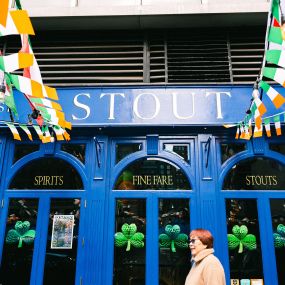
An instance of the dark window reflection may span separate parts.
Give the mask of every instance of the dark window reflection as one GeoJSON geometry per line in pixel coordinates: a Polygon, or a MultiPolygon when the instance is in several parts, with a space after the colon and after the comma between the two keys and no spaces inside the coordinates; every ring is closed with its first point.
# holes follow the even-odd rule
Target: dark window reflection
{"type": "Polygon", "coordinates": [[[167,143],[163,145],[164,150],[175,153],[187,162],[191,161],[190,160],[189,145],[187,144],[169,144],[167,143]]]}
{"type": "Polygon", "coordinates": [[[84,165],[85,161],[85,157],[86,145],[84,144],[62,144],[60,149],[71,154],[81,161],[84,165]]]}
{"type": "Polygon", "coordinates": [[[43,284],[47,285],[54,284],[75,285],[76,260],[78,243],[78,237],[80,213],[80,199],[52,199],[50,210],[48,236],[46,250],[44,274],[44,280],[43,284]]]}
{"type": "Polygon", "coordinates": [[[222,143],[221,146],[221,157],[222,163],[223,163],[231,157],[236,154],[242,151],[246,150],[246,145],[244,144],[226,143],[222,143]]]}
{"type": "Polygon", "coordinates": [[[143,148],[142,147],[141,143],[134,143],[132,144],[116,144],[116,163],[118,163],[120,161],[128,155],[135,152],[139,151],[143,148]]]}
{"type": "Polygon", "coordinates": [[[159,285],[166,284],[184,285],[186,277],[190,269],[190,254],[188,246],[188,237],[190,230],[189,199],[160,199],[159,202],[159,285]],[[174,235],[170,232],[174,227],[178,232],[174,235]]]}
{"type": "Polygon", "coordinates": [[[59,159],[51,158],[43,158],[41,159],[35,160],[29,163],[22,168],[18,172],[11,183],[8,189],[83,189],[83,186],[81,178],[78,173],[73,166],[63,160],[59,159]]]}
{"type": "Polygon", "coordinates": [[[276,261],[277,268],[278,274],[278,284],[285,284],[285,269],[284,265],[285,255],[285,201],[284,199],[276,200],[272,199],[270,202],[271,208],[272,223],[273,227],[274,237],[274,242],[276,261]]]}
{"type": "Polygon", "coordinates": [[[234,165],[226,177],[224,181],[223,189],[228,190],[285,190],[285,167],[277,161],[270,159],[259,157],[251,159],[248,159],[238,163],[239,164],[234,165]]]}
{"type": "Polygon", "coordinates": [[[0,284],[5,285],[30,285],[30,278],[32,263],[34,248],[34,242],[36,235],[36,226],[38,206],[38,199],[10,199],[9,208],[7,221],[1,267],[0,270],[0,284]]]}
{"type": "Polygon", "coordinates": [[[285,155],[285,144],[269,144],[269,148],[274,151],[278,152],[284,155],[285,155]]]}
{"type": "Polygon", "coordinates": [[[15,145],[14,154],[13,163],[14,163],[23,157],[31,153],[39,150],[39,145],[33,144],[17,144],[15,145]]]}
{"type": "Polygon", "coordinates": [[[114,255],[114,268],[113,285],[145,285],[145,274],[146,230],[146,203],[144,199],[118,199],[116,202],[116,208],[115,233],[114,242],[115,246],[114,255]]]}
{"type": "Polygon", "coordinates": [[[121,174],[115,184],[115,189],[122,190],[145,190],[149,189],[156,190],[187,190],[191,189],[191,187],[186,176],[177,166],[162,159],[150,158],[138,160],[128,166],[121,174]]]}
{"type": "Polygon", "coordinates": [[[256,200],[228,199],[226,200],[227,222],[228,241],[230,265],[230,275],[231,279],[263,279],[262,259],[261,250],[257,206],[256,200]]]}

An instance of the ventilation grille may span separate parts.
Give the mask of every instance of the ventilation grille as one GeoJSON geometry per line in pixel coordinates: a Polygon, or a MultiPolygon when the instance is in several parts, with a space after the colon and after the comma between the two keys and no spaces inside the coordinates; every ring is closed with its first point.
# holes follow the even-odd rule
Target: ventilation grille
{"type": "MultiPolygon", "coordinates": [[[[260,28],[242,34],[238,31],[230,30],[181,30],[133,32],[128,31],[78,32],[76,34],[65,32],[42,33],[32,38],[33,49],[40,68],[44,83],[51,86],[83,86],[116,85],[165,84],[252,84],[258,75],[260,69],[264,51],[264,30],[260,28]]],[[[10,37],[7,43],[6,55],[19,51],[20,46],[19,37],[10,37]]],[[[8,37],[1,37],[2,46],[4,39],[8,37]]],[[[16,74],[22,74],[19,70],[16,74]]]]}

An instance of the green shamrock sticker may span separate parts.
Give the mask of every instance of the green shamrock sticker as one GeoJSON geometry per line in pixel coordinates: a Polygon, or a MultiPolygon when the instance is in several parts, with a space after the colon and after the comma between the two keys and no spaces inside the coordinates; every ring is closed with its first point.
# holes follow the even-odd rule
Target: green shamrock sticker
{"type": "Polygon", "coordinates": [[[274,244],[275,248],[280,248],[285,247],[285,225],[281,224],[280,223],[277,227],[277,232],[273,234],[274,240],[274,244]]]}
{"type": "Polygon", "coordinates": [[[144,234],[139,232],[137,232],[137,227],[134,223],[130,224],[124,223],[121,228],[122,232],[119,232],[115,233],[115,246],[119,247],[123,247],[127,245],[126,251],[130,251],[131,247],[131,245],[135,247],[136,248],[143,248],[144,244],[143,240],[144,238],[144,234]]]}
{"type": "Polygon", "coordinates": [[[23,221],[25,222],[19,221],[17,221],[14,227],[16,229],[12,229],[8,231],[6,238],[6,243],[12,244],[13,243],[18,243],[18,248],[21,248],[23,242],[27,244],[32,244],[35,238],[35,230],[30,230],[30,222],[28,221],[23,221]]]}
{"type": "Polygon", "coordinates": [[[167,225],[165,228],[165,233],[159,235],[159,244],[161,248],[168,248],[170,247],[172,252],[176,252],[176,246],[180,248],[187,248],[188,246],[188,237],[186,234],[182,233],[180,233],[180,226],[178,225],[167,225]]]}
{"type": "Polygon", "coordinates": [[[252,234],[248,234],[248,228],[244,225],[240,225],[242,226],[235,225],[232,229],[232,234],[228,234],[228,245],[230,250],[234,250],[235,248],[239,247],[238,253],[242,253],[245,246],[248,250],[252,250],[256,249],[256,237],[252,234]]]}

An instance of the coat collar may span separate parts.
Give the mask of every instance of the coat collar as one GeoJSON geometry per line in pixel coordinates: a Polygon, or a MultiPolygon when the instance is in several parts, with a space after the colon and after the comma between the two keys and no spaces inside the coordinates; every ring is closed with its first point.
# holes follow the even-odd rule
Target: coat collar
{"type": "Polygon", "coordinates": [[[213,248],[207,249],[208,248],[204,249],[198,253],[195,257],[192,258],[192,260],[196,263],[200,261],[206,257],[207,256],[214,253],[214,249],[213,248]]]}

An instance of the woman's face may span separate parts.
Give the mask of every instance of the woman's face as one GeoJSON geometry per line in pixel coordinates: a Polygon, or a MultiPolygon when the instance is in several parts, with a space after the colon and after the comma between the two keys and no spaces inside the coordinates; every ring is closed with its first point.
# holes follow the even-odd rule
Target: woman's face
{"type": "Polygon", "coordinates": [[[202,243],[200,239],[196,236],[190,236],[190,240],[189,247],[190,248],[192,257],[194,257],[201,251],[206,248],[208,247],[202,243]]]}

